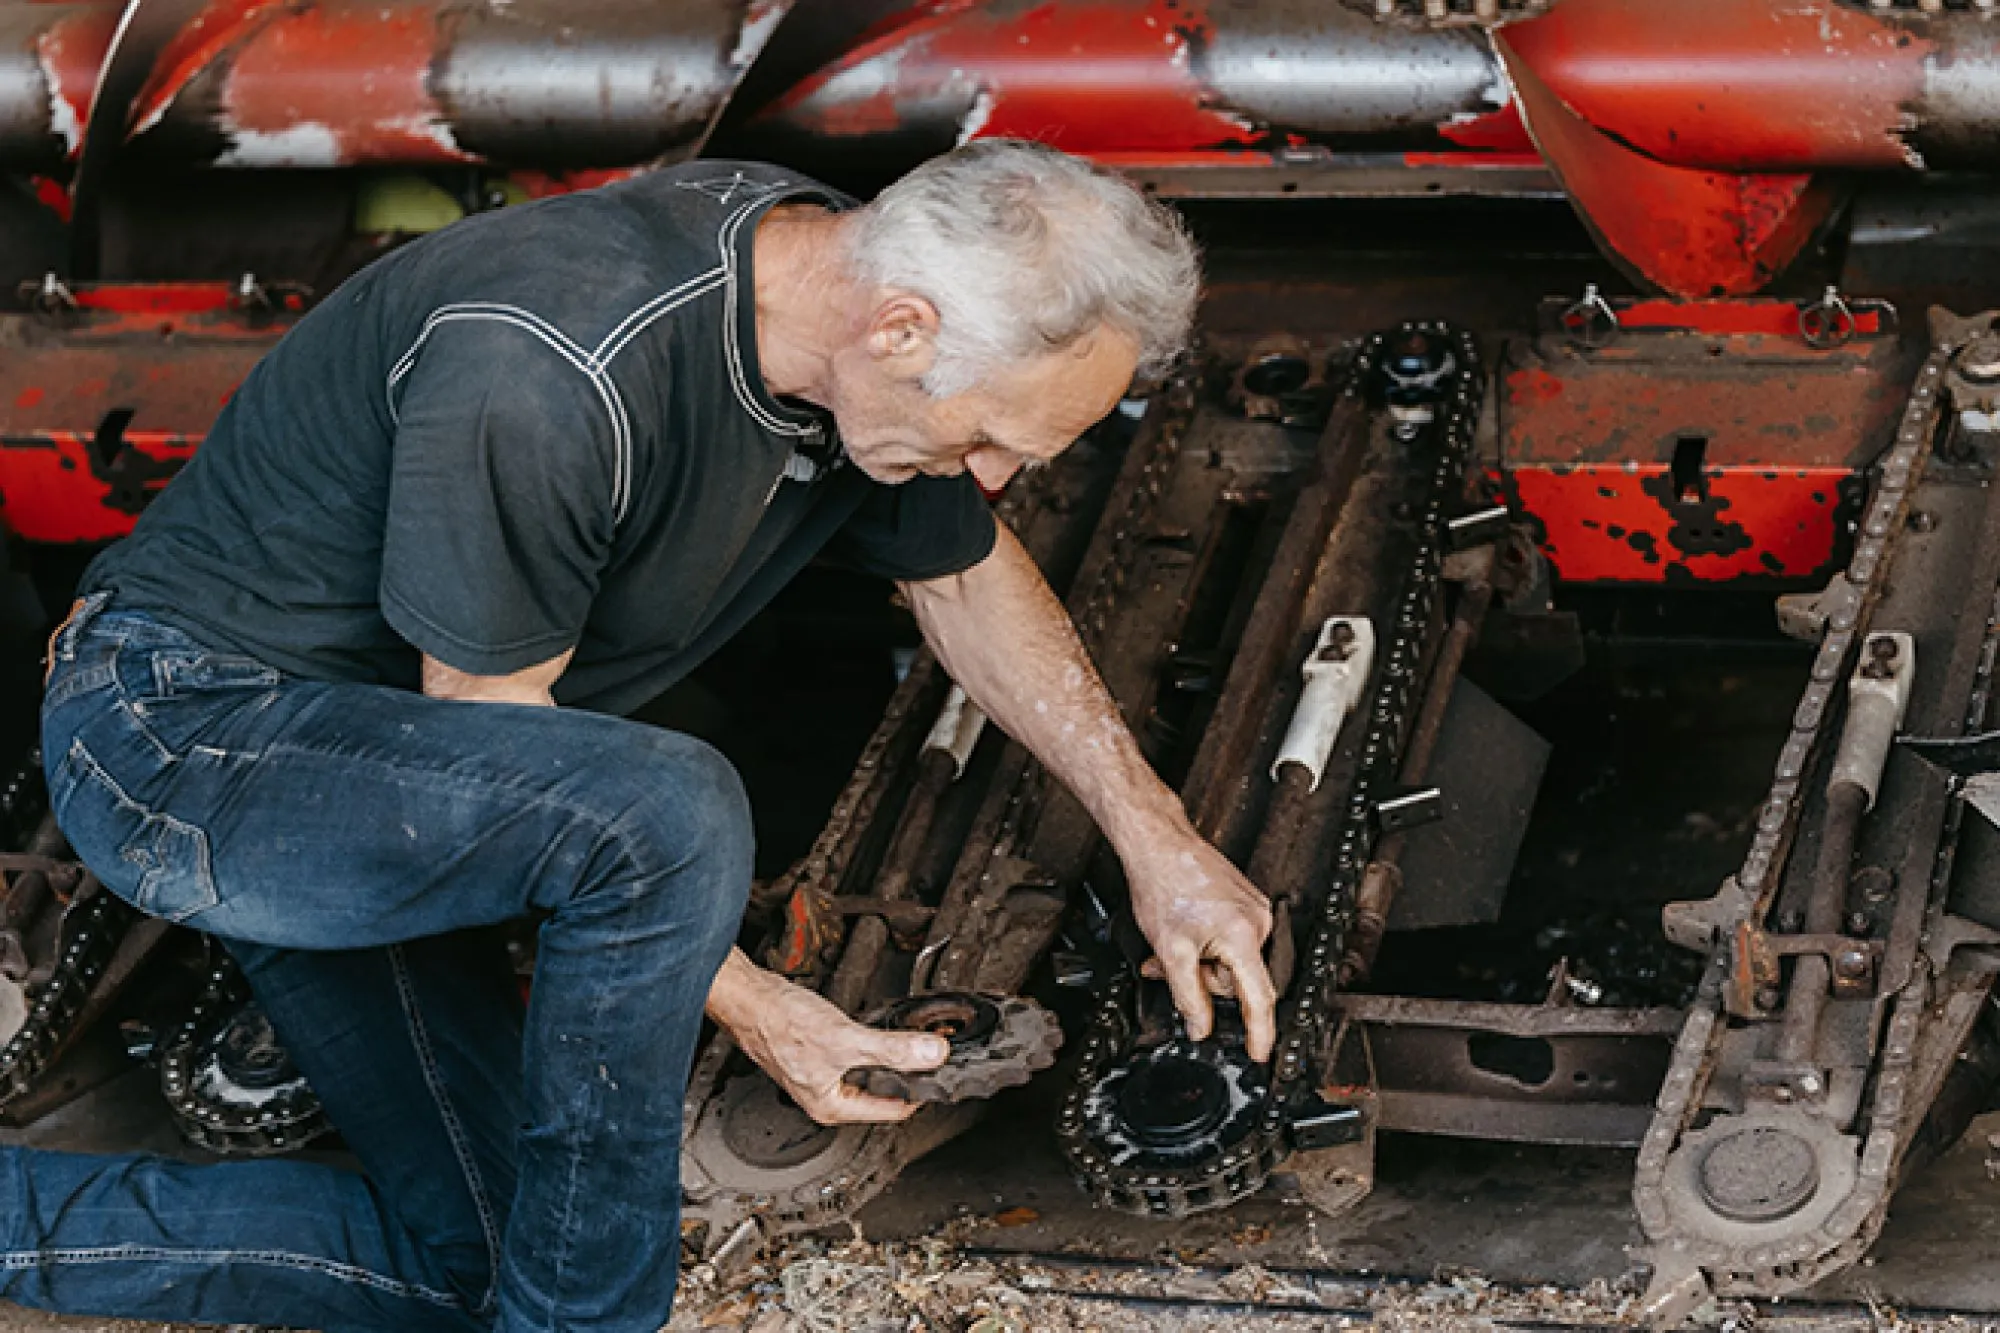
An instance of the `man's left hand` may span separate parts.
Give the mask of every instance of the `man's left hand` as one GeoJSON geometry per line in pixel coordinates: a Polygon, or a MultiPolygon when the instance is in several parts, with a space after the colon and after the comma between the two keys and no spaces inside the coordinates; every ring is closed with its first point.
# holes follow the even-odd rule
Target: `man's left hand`
{"type": "Polygon", "coordinates": [[[1268,900],[1219,851],[1185,824],[1177,832],[1122,850],[1136,922],[1156,953],[1157,972],[1166,981],[1192,1039],[1205,1039],[1213,1029],[1211,993],[1235,998],[1241,1006],[1250,1056],[1259,1061],[1268,1058],[1275,1041],[1275,989],[1261,953],[1273,919],[1268,900]]]}

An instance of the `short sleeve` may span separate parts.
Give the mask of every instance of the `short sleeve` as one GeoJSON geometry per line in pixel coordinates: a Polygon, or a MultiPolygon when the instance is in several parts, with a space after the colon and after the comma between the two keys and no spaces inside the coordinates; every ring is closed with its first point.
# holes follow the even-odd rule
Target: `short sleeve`
{"type": "Polygon", "coordinates": [[[954,477],[919,476],[897,485],[871,485],[870,493],[825,548],[827,557],[854,570],[900,581],[921,581],[956,574],[984,560],[996,544],[996,522],[989,504],[969,473],[954,477]]]}
{"type": "Polygon", "coordinates": [[[396,423],[380,585],[381,610],[391,628],[428,656],[469,675],[507,675],[548,660],[577,644],[612,548],[618,444],[607,405],[589,376],[533,331],[489,319],[441,324],[425,341],[410,370],[392,389],[396,423]]]}

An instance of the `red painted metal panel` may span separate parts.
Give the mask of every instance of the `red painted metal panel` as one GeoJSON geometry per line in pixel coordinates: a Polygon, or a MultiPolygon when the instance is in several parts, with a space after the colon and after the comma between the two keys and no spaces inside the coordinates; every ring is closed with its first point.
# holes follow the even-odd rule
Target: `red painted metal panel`
{"type": "Polygon", "coordinates": [[[0,316],[0,527],[25,540],[53,543],[96,543],[125,534],[150,500],[192,454],[245,374],[291,324],[290,313],[240,312],[232,307],[237,294],[226,284],[168,284],[78,289],[78,308],[55,319],[41,316],[0,316]]]}
{"type": "Polygon", "coordinates": [[[1826,572],[1839,553],[1842,511],[1857,478],[1894,432],[1914,358],[1895,336],[1893,312],[1880,305],[1857,305],[1854,332],[1842,346],[1813,348],[1800,336],[1797,304],[1767,300],[1683,303],[1621,300],[1608,306],[1619,322],[1614,340],[1602,347],[1583,346],[1565,332],[1558,302],[1543,311],[1548,333],[1506,347],[1499,372],[1500,483],[1518,514],[1533,522],[1560,577],[1580,582],[1710,580],[1752,577],[1808,579],[1826,572]]]}
{"type": "Polygon", "coordinates": [[[1581,117],[1542,81],[1537,67],[1514,50],[1511,28],[1497,33],[1494,39],[1513,81],[1520,110],[1546,160],[1605,249],[1640,280],[1681,297],[1750,293],[1762,289],[1800,253],[1839,200],[1835,188],[1809,175],[1734,175],[1670,166],[1635,151],[1581,117]]]}
{"type": "Polygon", "coordinates": [[[1840,535],[1838,519],[1856,472],[1844,467],[1714,467],[1701,470],[1699,487],[1682,496],[1669,464],[1510,465],[1500,483],[1519,510],[1536,520],[1540,545],[1561,579],[1571,582],[1670,582],[1680,579],[1712,581],[1754,577],[1807,579],[1823,574],[1834,560],[1840,535]]]}

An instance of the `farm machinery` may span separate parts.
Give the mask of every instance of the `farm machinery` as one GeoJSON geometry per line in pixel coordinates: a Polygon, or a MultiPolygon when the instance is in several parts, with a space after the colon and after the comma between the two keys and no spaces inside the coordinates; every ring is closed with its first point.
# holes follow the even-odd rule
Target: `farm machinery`
{"type": "Polygon", "coordinates": [[[1786,1295],[1860,1259],[1906,1173],[1957,1137],[2000,1073],[1986,1012],[2000,957],[1991,675],[2000,651],[2000,322],[2000,18],[1979,0],[1162,0],[664,3],[629,0],[12,0],[1,9],[0,513],[11,557],[1,608],[14,639],[0,936],[0,1112],[21,1124],[87,1087],[91,1043],[147,994],[159,1021],[124,1020],[188,1136],[214,1152],[289,1151],[327,1126],[227,965],[102,893],[42,814],[33,752],[34,648],[90,552],[119,537],[188,457],[242,375],[303,311],[384,250],[457,219],[693,158],[776,160],[862,195],[921,159],[982,135],[1038,138],[1104,163],[1184,211],[1209,255],[1199,343],[1175,372],[996,502],[1061,594],[1132,727],[1197,824],[1272,898],[1282,1034],[1272,1062],[1251,1062],[1231,1022],[1193,1042],[1143,963],[1117,866],[1079,806],[971,708],[926,654],[909,652],[826,817],[754,893],[745,946],[857,1016],[950,1034],[955,1056],[937,1076],[888,1088],[926,1103],[904,1126],[814,1127],[718,1035],[696,1063],[684,1163],[693,1244],[711,1253],[842,1220],[1064,1048],[1051,1132],[1083,1188],[1107,1209],[1174,1218],[1275,1190],[1335,1214],[1368,1194],[1381,1132],[1630,1148],[1653,1320],[1670,1324],[1709,1295],[1786,1295]],[[1069,995],[1067,1039],[1035,996],[1069,995]]]}

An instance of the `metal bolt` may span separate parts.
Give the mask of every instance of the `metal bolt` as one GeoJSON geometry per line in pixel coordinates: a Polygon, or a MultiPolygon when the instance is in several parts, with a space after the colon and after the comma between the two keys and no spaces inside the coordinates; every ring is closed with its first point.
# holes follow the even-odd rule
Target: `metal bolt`
{"type": "Polygon", "coordinates": [[[1777,1009],[1782,998],[1780,991],[1776,986],[1766,985],[1758,989],[1754,996],[1754,1003],[1759,1010],[1770,1011],[1777,1009]]]}
{"type": "Polygon", "coordinates": [[[1846,922],[1848,933],[1856,935],[1864,935],[1870,932],[1873,926],[1873,918],[1866,912],[1857,910],[1848,915],[1846,922]]]}
{"type": "Polygon", "coordinates": [[[1833,969],[1836,976],[1842,980],[1857,981],[1866,978],[1870,969],[1869,955],[1863,950],[1843,950],[1833,959],[1833,969]]]}
{"type": "Polygon", "coordinates": [[[1922,510],[1915,510],[1908,517],[1907,524],[1911,531],[1921,534],[1933,531],[1937,525],[1937,519],[1930,511],[1922,510]]]}

